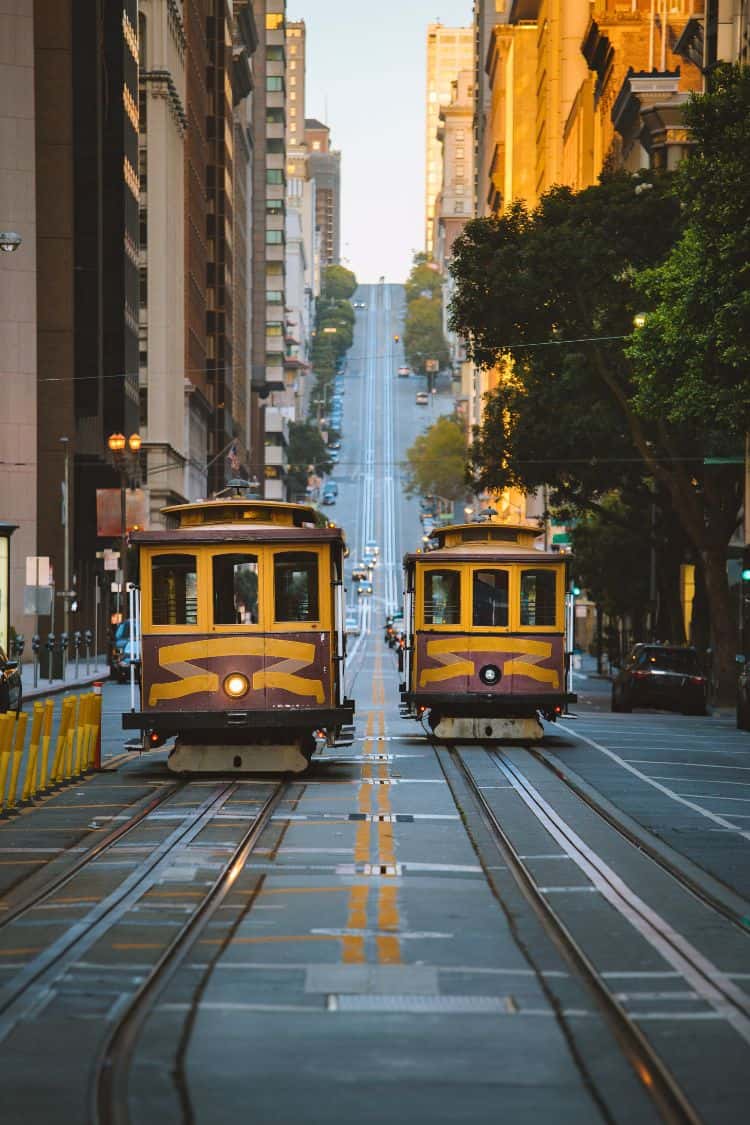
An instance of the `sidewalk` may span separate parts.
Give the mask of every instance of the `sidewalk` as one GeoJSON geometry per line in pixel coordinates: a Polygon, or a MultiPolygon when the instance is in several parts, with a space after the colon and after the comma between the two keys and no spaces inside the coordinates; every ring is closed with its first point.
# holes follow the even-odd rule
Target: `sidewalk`
{"type": "Polygon", "coordinates": [[[23,698],[24,702],[86,687],[99,680],[107,680],[109,676],[109,668],[105,655],[100,655],[96,660],[92,659],[89,665],[90,672],[86,672],[87,665],[85,660],[79,661],[77,676],[75,660],[67,662],[65,680],[55,679],[51,683],[45,678],[38,677],[37,688],[33,687],[33,665],[29,663],[22,664],[23,698]]]}

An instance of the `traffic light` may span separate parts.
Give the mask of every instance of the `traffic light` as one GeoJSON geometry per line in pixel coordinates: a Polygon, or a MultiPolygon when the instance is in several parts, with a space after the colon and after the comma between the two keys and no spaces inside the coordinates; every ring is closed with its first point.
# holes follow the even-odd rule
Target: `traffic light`
{"type": "Polygon", "coordinates": [[[394,334],[393,339],[395,340],[393,341],[397,343],[400,341],[400,337],[399,334],[394,334]]]}
{"type": "Polygon", "coordinates": [[[580,596],[582,591],[580,586],[575,582],[571,583],[570,592],[574,598],[580,596]]]}
{"type": "Polygon", "coordinates": [[[750,583],[750,545],[743,547],[741,578],[744,583],[750,583]]]}

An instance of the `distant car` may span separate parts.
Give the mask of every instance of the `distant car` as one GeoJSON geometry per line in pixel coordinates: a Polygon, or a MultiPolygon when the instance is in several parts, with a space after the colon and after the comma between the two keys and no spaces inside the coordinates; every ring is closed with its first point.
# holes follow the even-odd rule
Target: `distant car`
{"type": "Polygon", "coordinates": [[[378,556],[380,552],[379,546],[376,540],[372,539],[367,539],[364,550],[366,554],[370,554],[378,556]]]}
{"type": "Polygon", "coordinates": [[[404,365],[405,366],[400,366],[397,370],[398,377],[407,377],[410,375],[411,371],[409,367],[404,365]]]}
{"type": "Polygon", "coordinates": [[[337,463],[339,459],[340,454],[339,450],[331,450],[329,454],[329,458],[332,463],[337,463]]]}
{"type": "Polygon", "coordinates": [[[5,713],[11,711],[18,713],[21,709],[23,695],[20,665],[18,661],[10,660],[2,648],[0,648],[0,713],[5,713]]]}
{"type": "Polygon", "coordinates": [[[707,700],[707,681],[700,664],[697,651],[692,647],[639,643],[634,646],[613,682],[611,708],[617,712],[629,712],[636,707],[679,709],[686,714],[705,715],[707,700]]]}
{"type": "Polygon", "coordinates": [[[345,633],[348,635],[360,636],[361,629],[358,616],[354,613],[348,613],[345,620],[345,633]]]}
{"type": "Polygon", "coordinates": [[[370,576],[370,572],[366,566],[361,565],[353,568],[352,573],[352,580],[356,582],[361,581],[367,581],[370,576]]]}
{"type": "Polygon", "coordinates": [[[420,391],[416,393],[415,400],[416,404],[421,405],[425,405],[429,404],[430,398],[429,394],[425,391],[420,391]]]}
{"type": "Polygon", "coordinates": [[[328,506],[335,505],[336,501],[336,497],[334,493],[327,490],[323,492],[322,499],[322,504],[328,506]]]}
{"type": "Polygon", "coordinates": [[[359,567],[367,570],[368,575],[371,576],[375,566],[375,560],[374,556],[367,556],[359,560],[359,567]]]}
{"type": "Polygon", "coordinates": [[[364,582],[360,582],[358,586],[357,591],[358,596],[371,596],[373,592],[372,582],[366,581],[364,582]]]}
{"type": "Polygon", "coordinates": [[[366,309],[366,303],[361,301],[353,301],[351,307],[361,309],[366,309]]]}
{"type": "Polygon", "coordinates": [[[341,442],[338,438],[328,444],[329,451],[340,451],[341,447],[341,442]]]}

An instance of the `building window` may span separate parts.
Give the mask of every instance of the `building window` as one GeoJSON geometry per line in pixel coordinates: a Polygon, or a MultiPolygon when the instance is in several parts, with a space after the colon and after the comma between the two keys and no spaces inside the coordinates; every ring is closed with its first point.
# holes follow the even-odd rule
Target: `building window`
{"type": "Polygon", "coordinates": [[[271,45],[266,48],[267,61],[284,61],[284,47],[277,45],[271,45]]]}
{"type": "Polygon", "coordinates": [[[321,142],[316,140],[317,141],[313,141],[312,146],[313,150],[318,151],[321,149],[321,142]]]}
{"type": "Polygon", "coordinates": [[[279,107],[267,108],[266,119],[267,124],[284,124],[285,118],[284,109],[279,107]]]}
{"type": "Polygon", "coordinates": [[[266,29],[271,31],[284,29],[284,15],[281,13],[266,13],[266,29]]]}
{"type": "Polygon", "coordinates": [[[280,185],[284,183],[284,172],[280,169],[266,169],[266,184],[280,185]]]}
{"type": "Polygon", "coordinates": [[[266,146],[267,152],[273,154],[283,154],[285,146],[282,138],[272,138],[267,141],[266,146]]]}
{"type": "Polygon", "coordinates": [[[266,293],[266,300],[267,304],[283,304],[284,296],[283,292],[279,290],[268,290],[266,293]]]}
{"type": "Polygon", "coordinates": [[[266,81],[266,89],[270,92],[276,92],[283,91],[283,78],[280,76],[267,76],[266,81]]]}
{"type": "Polygon", "coordinates": [[[285,202],[280,199],[266,200],[266,210],[268,214],[280,215],[284,213],[285,202]]]}
{"type": "Polygon", "coordinates": [[[266,244],[271,245],[277,245],[282,243],[284,239],[284,235],[282,231],[278,230],[268,230],[266,233],[266,244]]]}
{"type": "Polygon", "coordinates": [[[266,336],[271,337],[282,336],[284,327],[283,322],[279,321],[266,321],[266,336]]]}
{"type": "Polygon", "coordinates": [[[457,214],[464,213],[464,203],[461,199],[455,202],[454,211],[457,214]]]}

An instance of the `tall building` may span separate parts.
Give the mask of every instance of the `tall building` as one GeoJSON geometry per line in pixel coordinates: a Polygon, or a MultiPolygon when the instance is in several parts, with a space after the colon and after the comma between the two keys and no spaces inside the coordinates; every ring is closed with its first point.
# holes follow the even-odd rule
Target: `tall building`
{"type": "Polygon", "coordinates": [[[316,223],[319,233],[320,268],[340,263],[340,251],[341,197],[340,176],[341,154],[330,146],[330,127],[314,118],[306,118],[305,123],[305,138],[308,154],[309,177],[315,181],[315,203],[316,223]]]}
{"type": "Polygon", "coordinates": [[[441,152],[437,135],[440,107],[449,104],[452,84],[460,70],[474,71],[474,27],[446,27],[439,23],[428,25],[427,34],[426,123],[425,148],[425,249],[430,254],[434,253],[435,239],[435,203],[441,188],[441,152]]]}
{"type": "Polygon", "coordinates": [[[473,122],[474,160],[473,209],[475,215],[482,216],[490,213],[491,207],[486,196],[480,192],[480,185],[485,185],[489,180],[488,163],[492,158],[492,154],[485,142],[489,123],[492,93],[489,78],[490,71],[488,60],[493,30],[496,26],[507,22],[509,5],[505,0],[474,0],[474,107],[473,122]]]}
{"type": "MultiPolygon", "coordinates": [[[[143,441],[143,460],[149,491],[151,525],[159,524],[161,507],[188,499],[190,482],[187,468],[191,452],[186,443],[185,408],[186,343],[185,322],[185,225],[186,69],[186,31],[180,11],[153,0],[138,0],[139,90],[138,130],[139,134],[140,224],[139,257],[140,271],[139,358],[140,428],[143,441]]],[[[192,453],[206,460],[204,444],[192,453]]]]}

